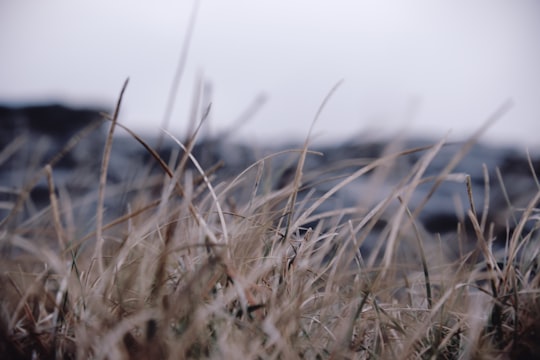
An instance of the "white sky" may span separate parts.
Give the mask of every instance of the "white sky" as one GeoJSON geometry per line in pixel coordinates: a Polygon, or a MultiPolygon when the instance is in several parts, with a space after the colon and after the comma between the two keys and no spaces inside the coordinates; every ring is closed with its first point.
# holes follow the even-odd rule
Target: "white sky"
{"type": "MultiPolygon", "coordinates": [[[[411,135],[426,134],[439,137],[451,129],[453,136],[460,137],[472,132],[507,98],[515,99],[515,107],[488,132],[485,139],[504,143],[519,142],[537,147],[540,127],[540,1],[476,1],[304,0],[201,0],[185,72],[179,91],[172,123],[173,130],[186,129],[197,77],[211,84],[213,104],[209,130],[215,132],[230,127],[259,94],[264,94],[267,101],[246,126],[234,130],[239,138],[267,142],[292,138],[303,139],[323,98],[337,81],[345,79],[325,110],[315,128],[317,139],[324,141],[350,137],[365,129],[385,132],[406,130],[411,135]]],[[[113,107],[125,77],[131,78],[124,100],[121,120],[139,132],[158,131],[163,119],[167,98],[194,1],[95,0],[86,2],[63,0],[33,1],[0,0],[0,102],[60,101],[70,104],[100,104],[113,107]]]]}

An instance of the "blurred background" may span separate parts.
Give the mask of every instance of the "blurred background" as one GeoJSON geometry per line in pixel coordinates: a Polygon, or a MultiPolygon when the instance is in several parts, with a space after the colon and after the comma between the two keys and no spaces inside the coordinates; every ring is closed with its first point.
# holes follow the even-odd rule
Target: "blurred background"
{"type": "Polygon", "coordinates": [[[314,130],[315,140],[327,143],[354,138],[390,136],[397,133],[440,138],[451,131],[451,138],[459,139],[475,131],[506,99],[513,98],[514,108],[487,131],[482,140],[498,144],[537,147],[540,125],[540,1],[392,1],[314,0],[278,1],[262,0],[142,1],[128,0],[77,2],[67,0],[27,1],[1,0],[0,5],[0,103],[15,105],[54,102],[75,106],[103,106],[112,109],[125,79],[130,78],[122,107],[121,121],[140,133],[157,133],[163,125],[170,91],[186,40],[188,52],[170,120],[170,128],[181,134],[188,126],[193,98],[199,98],[202,107],[211,102],[212,108],[205,131],[214,136],[226,131],[236,140],[272,143],[304,139],[323,99],[338,81],[344,80],[324,110],[314,130]],[[190,19],[195,19],[192,36],[188,36],[190,19]]]}

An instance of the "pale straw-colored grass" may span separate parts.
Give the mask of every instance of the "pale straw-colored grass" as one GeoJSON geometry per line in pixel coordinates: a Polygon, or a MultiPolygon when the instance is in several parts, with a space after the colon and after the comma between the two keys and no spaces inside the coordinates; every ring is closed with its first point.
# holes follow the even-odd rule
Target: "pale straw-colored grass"
{"type": "MultiPolygon", "coordinates": [[[[481,133],[475,134],[437,177],[425,177],[426,169],[446,143],[444,139],[426,148],[396,150],[371,161],[349,162],[350,173],[337,178],[323,169],[304,171],[305,157],[323,155],[310,149],[308,140],[301,149],[287,151],[299,157],[293,180],[281,188],[272,187],[268,179],[275,175],[267,163],[284,153],[271,154],[249,166],[235,178],[221,179],[202,167],[192,153],[198,129],[185,144],[171,134],[166,133],[178,146],[180,157],[168,162],[140,137],[116,121],[116,114],[111,123],[125,130],[150,153],[161,175],[149,175],[148,183],[131,196],[126,213],[108,221],[98,213],[93,231],[81,232],[73,213],[74,207],[88,205],[55,185],[54,175],[55,158],[23,190],[2,224],[1,240],[4,251],[1,266],[0,352],[13,359],[123,359],[232,358],[255,359],[405,359],[532,358],[538,351],[540,313],[536,264],[539,251],[536,234],[525,232],[527,220],[537,223],[540,191],[532,195],[510,238],[503,258],[492,251],[493,228],[485,216],[478,217],[479,207],[486,215],[489,203],[475,205],[468,175],[452,172],[481,133]],[[469,217],[477,243],[456,259],[448,250],[458,245],[426,232],[417,218],[422,206],[444,181],[460,181],[469,192],[469,217]],[[413,152],[422,154],[407,174],[369,208],[351,207],[320,212],[319,208],[339,191],[383,166],[391,169],[396,160],[413,152]],[[45,175],[49,185],[50,205],[33,218],[21,220],[18,216],[37,177],[45,175]],[[420,206],[410,210],[409,203],[418,185],[431,182],[433,188],[420,206]],[[317,179],[313,184],[331,181],[336,184],[321,195],[315,196],[303,179],[317,179]],[[379,238],[370,254],[359,250],[370,235],[379,238]],[[375,227],[383,218],[386,225],[382,230],[375,227]]],[[[98,211],[102,211],[108,189],[106,174],[113,130],[112,126],[100,175],[98,211]]],[[[82,135],[77,135],[62,153],[69,151],[82,135]]]]}

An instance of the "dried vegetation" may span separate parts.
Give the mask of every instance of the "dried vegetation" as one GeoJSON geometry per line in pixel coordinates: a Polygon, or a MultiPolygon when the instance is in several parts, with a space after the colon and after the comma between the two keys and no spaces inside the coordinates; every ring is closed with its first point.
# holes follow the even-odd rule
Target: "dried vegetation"
{"type": "MultiPolygon", "coordinates": [[[[430,181],[435,192],[440,183],[453,176],[453,168],[476,138],[464,144],[463,149],[435,179],[424,179],[424,170],[444,144],[444,140],[426,149],[410,172],[385,198],[370,209],[337,209],[322,214],[316,210],[340,188],[380,167],[391,167],[394,160],[417,149],[397,151],[358,167],[321,198],[298,197],[305,176],[319,176],[324,182],[324,170],[319,174],[302,174],[305,157],[311,155],[307,145],[296,151],[298,159],[296,171],[282,188],[273,188],[267,163],[273,159],[271,155],[250,166],[235,178],[217,182],[212,173],[200,168],[191,151],[197,132],[184,143],[175,139],[184,154],[171,164],[134,133],[126,129],[151,155],[162,172],[159,184],[153,181],[133,195],[125,214],[110,222],[103,217],[107,185],[107,164],[117,120],[113,114],[108,142],[104,149],[94,230],[82,234],[71,213],[76,203],[72,195],[55,188],[53,160],[40,174],[49,182],[50,206],[23,221],[16,215],[24,209],[32,184],[28,185],[1,224],[2,261],[0,267],[0,353],[11,359],[90,359],[232,358],[255,359],[533,359],[540,351],[540,302],[537,270],[538,248],[538,203],[540,191],[531,195],[529,205],[518,213],[514,230],[508,233],[504,255],[495,253],[492,246],[494,238],[491,223],[479,216],[471,196],[469,215],[475,239],[471,250],[450,258],[443,240],[424,231],[407,204],[419,183],[430,181]],[[359,251],[365,239],[377,232],[377,247],[367,255],[359,251]],[[375,229],[384,213],[385,229],[375,229]],[[235,194],[245,194],[240,201],[235,194]]],[[[76,146],[76,139],[66,147],[76,146]]]]}

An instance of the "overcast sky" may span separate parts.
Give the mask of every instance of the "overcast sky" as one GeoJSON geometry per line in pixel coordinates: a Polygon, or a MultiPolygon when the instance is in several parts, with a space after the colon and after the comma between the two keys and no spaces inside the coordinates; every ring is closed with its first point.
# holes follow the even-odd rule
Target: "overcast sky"
{"type": "MultiPolygon", "coordinates": [[[[176,132],[186,128],[198,78],[203,80],[206,96],[212,103],[209,131],[214,133],[231,127],[253,102],[264,97],[265,102],[246,125],[234,128],[237,137],[254,141],[279,141],[293,137],[303,139],[323,98],[340,79],[345,80],[330,101],[315,128],[316,138],[322,141],[351,137],[369,128],[375,133],[405,131],[412,135],[426,134],[440,138],[450,130],[455,138],[473,132],[505,99],[512,98],[516,106],[488,132],[485,139],[504,143],[519,142],[535,146],[540,130],[540,1],[383,1],[357,1],[201,0],[199,6],[185,70],[178,94],[171,126],[176,132]]],[[[190,1],[95,0],[86,2],[64,0],[30,1],[0,0],[0,102],[60,101],[68,104],[113,106],[125,78],[131,78],[124,100],[121,121],[140,132],[158,131],[162,123],[169,92],[194,4],[190,1]]]]}

